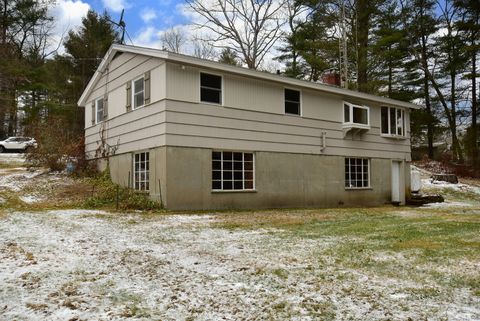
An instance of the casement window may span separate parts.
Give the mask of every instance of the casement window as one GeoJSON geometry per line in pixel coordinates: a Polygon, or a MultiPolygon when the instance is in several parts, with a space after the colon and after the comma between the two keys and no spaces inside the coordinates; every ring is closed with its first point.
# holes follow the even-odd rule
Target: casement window
{"type": "Polygon", "coordinates": [[[135,109],[141,107],[145,105],[145,91],[144,76],[133,81],[132,82],[132,95],[133,109],[135,109]]]}
{"type": "Polygon", "coordinates": [[[149,191],[149,152],[143,152],[139,153],[134,153],[134,169],[133,171],[134,175],[133,179],[134,185],[134,190],[145,191],[149,191]]]}
{"type": "Polygon", "coordinates": [[[204,102],[216,104],[222,104],[222,77],[217,75],[210,74],[204,73],[200,73],[200,98],[201,102],[204,102]]]}
{"type": "Polygon", "coordinates": [[[345,187],[349,189],[362,188],[366,188],[370,187],[370,164],[369,159],[363,158],[345,158],[345,187]]]}
{"type": "Polygon", "coordinates": [[[218,151],[212,151],[212,190],[221,191],[238,190],[236,191],[247,190],[254,190],[254,153],[218,151]]]}
{"type": "Polygon", "coordinates": [[[381,132],[383,135],[400,136],[405,136],[405,110],[401,108],[387,107],[381,107],[381,132]]]}
{"type": "Polygon", "coordinates": [[[284,102],[285,114],[296,115],[300,115],[301,113],[301,95],[300,91],[285,88],[284,91],[284,102]]]}
{"type": "Polygon", "coordinates": [[[344,102],[344,125],[358,125],[363,127],[367,127],[370,125],[369,120],[369,107],[357,105],[346,102],[344,102]]]}
{"type": "Polygon", "coordinates": [[[95,100],[95,107],[96,123],[98,123],[104,120],[104,99],[102,98],[95,100]]]}

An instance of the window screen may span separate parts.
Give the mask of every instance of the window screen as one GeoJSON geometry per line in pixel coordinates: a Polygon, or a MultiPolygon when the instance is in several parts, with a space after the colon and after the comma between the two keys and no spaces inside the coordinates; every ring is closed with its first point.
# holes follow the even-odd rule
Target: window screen
{"type": "Polygon", "coordinates": [[[144,79],[143,77],[138,79],[133,82],[133,109],[138,108],[144,105],[144,79]]]}

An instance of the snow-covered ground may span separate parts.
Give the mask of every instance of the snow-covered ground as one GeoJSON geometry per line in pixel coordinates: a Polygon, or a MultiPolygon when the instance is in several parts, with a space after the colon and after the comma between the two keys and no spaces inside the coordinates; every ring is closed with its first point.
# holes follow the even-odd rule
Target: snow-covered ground
{"type": "MultiPolygon", "coordinates": [[[[407,280],[363,273],[359,270],[343,268],[335,263],[329,251],[336,245],[355,241],[344,237],[314,239],[287,237],[276,229],[235,230],[215,228],[215,215],[164,215],[119,214],[84,210],[60,210],[41,213],[17,212],[6,214],[0,221],[0,320],[119,320],[129,318],[148,320],[255,320],[281,319],[302,320],[408,320],[480,320],[480,298],[465,290],[456,290],[446,294],[433,283],[428,286],[407,280]],[[434,297],[421,295],[426,287],[428,291],[439,291],[434,297]]],[[[386,250],[371,256],[374,262],[398,261],[399,269],[412,258],[386,250]]],[[[471,262],[464,262],[453,273],[472,273],[480,268],[471,262]]]]}
{"type": "MultiPolygon", "coordinates": [[[[29,171],[24,168],[0,168],[0,320],[284,320],[476,320],[480,320],[480,297],[463,285],[443,286],[430,277],[431,273],[446,275],[445,283],[464,278],[475,279],[480,269],[480,262],[465,258],[458,262],[415,262],[416,251],[367,250],[358,256],[366,256],[369,263],[380,270],[355,268],[337,261],[346,259],[337,254],[338,247],[358,244],[359,240],[349,236],[315,237],[296,236],[278,228],[229,229],[218,225],[222,219],[217,215],[167,215],[111,213],[97,210],[69,209],[50,211],[20,211],[1,207],[7,197],[4,193],[15,194],[25,205],[48,201],[56,203],[49,192],[62,186],[76,184],[75,180],[59,174],[50,174],[43,170],[29,171]],[[406,274],[413,267],[426,278],[417,280],[406,274]],[[386,266],[396,266],[392,272],[381,270],[386,266]]],[[[424,188],[437,190],[457,188],[459,193],[478,193],[476,187],[464,184],[456,187],[449,184],[424,182],[424,188]]],[[[451,201],[447,206],[474,215],[479,214],[478,205],[451,201]]],[[[394,213],[403,217],[420,217],[429,211],[406,208],[394,213]]]]}
{"type": "Polygon", "coordinates": [[[15,164],[20,165],[24,163],[25,161],[25,154],[23,153],[0,153],[0,163],[7,164],[15,164]]]}

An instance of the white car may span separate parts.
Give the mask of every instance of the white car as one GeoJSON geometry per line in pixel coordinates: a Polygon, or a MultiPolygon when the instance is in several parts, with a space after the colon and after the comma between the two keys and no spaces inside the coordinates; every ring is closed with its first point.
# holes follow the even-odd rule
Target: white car
{"type": "Polygon", "coordinates": [[[37,143],[35,139],[34,138],[26,137],[10,137],[2,141],[0,141],[0,153],[2,153],[6,151],[21,151],[25,152],[33,148],[37,148],[37,143]]]}

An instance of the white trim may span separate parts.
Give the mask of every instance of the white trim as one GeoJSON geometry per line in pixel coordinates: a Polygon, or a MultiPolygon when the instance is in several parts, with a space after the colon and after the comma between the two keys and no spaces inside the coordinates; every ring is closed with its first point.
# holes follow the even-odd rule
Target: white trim
{"type": "Polygon", "coordinates": [[[396,139],[407,139],[406,130],[406,111],[404,108],[388,106],[381,106],[380,109],[380,136],[382,137],[396,139]],[[382,113],[383,109],[383,108],[387,108],[387,133],[383,133],[382,113]],[[391,134],[391,115],[390,110],[392,109],[396,110],[395,111],[395,134],[391,134]],[[397,113],[399,111],[401,112],[402,124],[402,135],[398,134],[398,131],[397,120],[398,122],[397,113]]]}
{"type": "Polygon", "coordinates": [[[365,105],[359,105],[355,104],[345,101],[343,101],[342,110],[343,108],[343,120],[342,120],[344,129],[345,128],[357,128],[370,129],[370,107],[365,105]],[[354,115],[353,110],[355,108],[363,109],[367,111],[367,124],[360,123],[356,122],[354,122],[353,115],[354,115]],[[345,105],[349,106],[349,121],[345,123],[345,105]]]}
{"type": "Polygon", "coordinates": [[[382,104],[415,109],[422,108],[414,104],[354,91],[318,83],[284,77],[279,75],[256,71],[244,68],[201,59],[156,49],[142,47],[113,44],[106,54],[97,70],[85,89],[77,103],[80,106],[85,106],[88,97],[101,76],[104,70],[113,58],[117,52],[126,52],[154,57],[181,64],[215,70],[219,72],[226,72],[253,78],[280,83],[286,86],[293,86],[311,89],[322,92],[333,94],[341,97],[359,99],[382,104]]]}
{"type": "Polygon", "coordinates": [[[290,87],[282,87],[284,88],[283,93],[283,111],[284,115],[300,117],[304,116],[303,115],[303,93],[301,89],[294,88],[290,87]],[[297,114],[287,113],[285,110],[285,101],[286,103],[285,96],[285,91],[286,89],[299,92],[299,114],[297,114]]]}
{"type": "Polygon", "coordinates": [[[199,80],[198,84],[199,96],[199,103],[204,104],[220,106],[224,106],[224,91],[225,93],[224,84],[224,78],[222,74],[212,72],[208,71],[200,70],[198,74],[198,78],[199,80]],[[202,89],[201,80],[201,73],[209,75],[217,76],[221,78],[221,83],[220,98],[221,102],[220,103],[216,103],[204,101],[201,100],[201,87],[202,89]]]}
{"type": "MultiPolygon", "coordinates": [[[[345,176],[347,173],[345,170],[345,162],[348,158],[349,160],[356,159],[361,159],[362,161],[362,170],[361,175],[362,173],[362,179],[361,179],[363,182],[363,160],[367,160],[367,168],[368,174],[367,172],[368,178],[367,176],[368,182],[367,180],[368,185],[366,186],[356,187],[354,186],[345,186],[346,191],[347,190],[357,190],[372,189],[371,184],[371,160],[370,158],[362,157],[345,157],[344,160],[344,186],[346,184],[345,176]]],[[[351,165],[351,161],[349,161],[349,170],[350,174],[349,177],[349,181],[350,185],[351,185],[351,165]]]]}
{"type": "MultiPolygon", "coordinates": [[[[131,102],[132,110],[134,110],[145,106],[145,79],[144,75],[141,76],[131,81],[131,102]],[[142,89],[143,97],[143,101],[142,105],[135,107],[135,82],[141,79],[142,79],[143,79],[143,91],[142,89]]],[[[141,92],[137,93],[138,94],[141,92]]]]}
{"type": "MultiPolygon", "coordinates": [[[[213,153],[220,153],[220,160],[215,160],[220,162],[220,169],[214,170],[213,166],[211,171],[212,175],[211,180],[211,185],[215,181],[220,183],[220,189],[215,189],[211,186],[211,193],[222,192],[256,192],[256,184],[255,180],[256,178],[255,173],[256,169],[255,152],[250,151],[228,150],[222,150],[213,149],[211,152],[212,157],[213,153]],[[232,183],[232,189],[224,189],[224,180],[223,176],[225,171],[223,167],[224,165],[224,153],[232,153],[232,166],[231,173],[232,171],[232,176],[231,180],[225,180],[232,183]],[[242,153],[242,189],[235,189],[235,173],[234,164],[235,162],[233,154],[236,153],[242,153]],[[245,189],[245,170],[244,166],[246,161],[245,160],[245,154],[252,154],[252,188],[245,189]],[[213,171],[220,171],[221,178],[213,180],[213,171]]],[[[213,165],[213,156],[211,160],[212,165],[213,165]]]]}
{"type": "MultiPolygon", "coordinates": [[[[143,151],[137,151],[133,153],[133,160],[132,164],[133,168],[132,173],[133,171],[133,180],[132,189],[139,191],[145,192],[149,192],[150,190],[150,162],[150,157],[149,150],[145,150],[143,151]],[[135,167],[135,159],[136,155],[140,155],[142,154],[148,154],[148,165],[148,170],[144,169],[143,173],[148,173],[148,180],[143,181],[139,180],[139,183],[148,183],[148,188],[144,189],[144,190],[136,188],[136,181],[137,175],[135,167]]],[[[141,171],[138,172],[141,173],[141,171]]]]}
{"type": "Polygon", "coordinates": [[[104,121],[105,102],[105,101],[103,97],[102,97],[95,100],[95,124],[98,124],[104,121]],[[102,119],[100,120],[98,120],[98,103],[101,99],[102,101],[102,119]]]}

